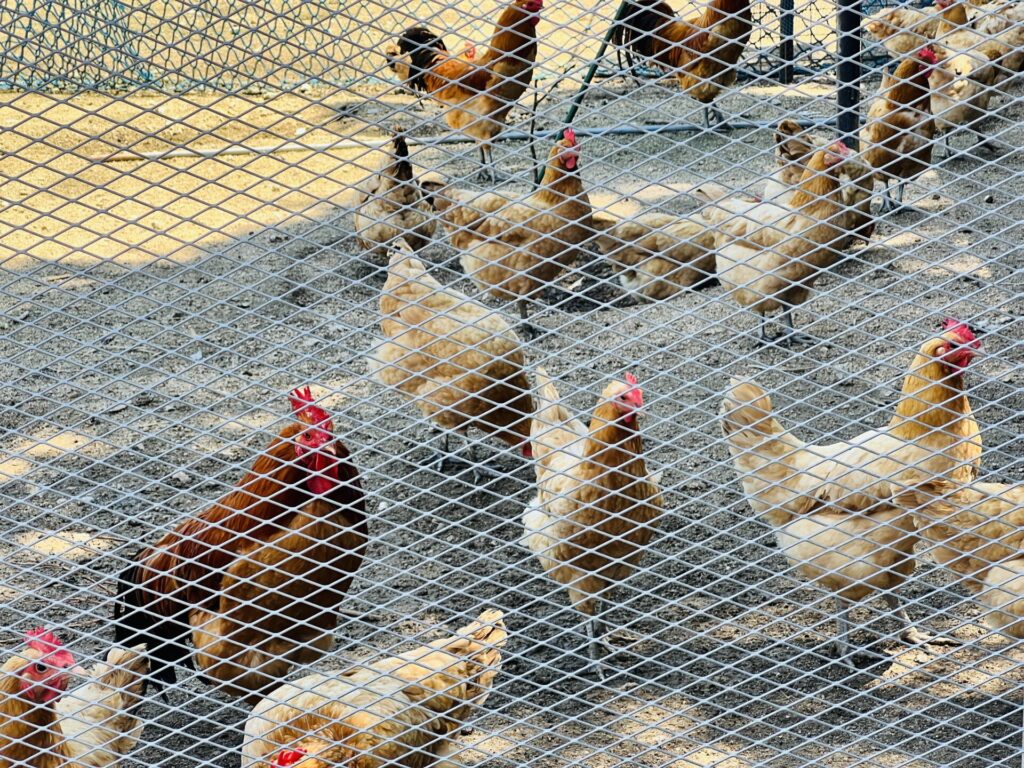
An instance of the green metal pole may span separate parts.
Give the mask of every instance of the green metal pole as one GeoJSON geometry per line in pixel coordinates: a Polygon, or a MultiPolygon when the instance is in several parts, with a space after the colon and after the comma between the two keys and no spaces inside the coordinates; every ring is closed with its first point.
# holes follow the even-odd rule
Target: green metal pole
{"type": "MultiPolygon", "coordinates": [[[[569,126],[581,107],[584,98],[603,58],[613,35],[620,23],[624,18],[630,5],[630,0],[622,0],[616,14],[613,22],[606,33],[595,58],[589,67],[584,77],[581,85],[564,120],[564,125],[569,126]]],[[[535,174],[535,185],[539,185],[544,174],[545,167],[542,162],[535,174]]],[[[541,153],[542,157],[546,157],[546,153],[541,153]]]]}

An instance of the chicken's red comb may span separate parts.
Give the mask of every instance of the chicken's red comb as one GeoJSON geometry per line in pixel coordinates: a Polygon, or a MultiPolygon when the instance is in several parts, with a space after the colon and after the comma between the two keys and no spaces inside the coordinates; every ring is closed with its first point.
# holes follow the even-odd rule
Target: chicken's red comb
{"type": "Polygon", "coordinates": [[[643,406],[643,390],[639,387],[637,378],[634,374],[627,372],[624,376],[626,383],[630,385],[631,389],[624,394],[624,399],[635,407],[640,408],[643,406]]]}
{"type": "Polygon", "coordinates": [[[44,653],[50,653],[62,647],[63,643],[52,630],[48,630],[42,627],[27,631],[25,638],[25,642],[29,647],[44,653]]]}
{"type": "Polygon", "coordinates": [[[563,132],[563,139],[568,142],[570,146],[576,145],[577,141],[576,134],[572,128],[566,128],[563,132]]]}
{"type": "Polygon", "coordinates": [[[306,755],[306,751],[300,747],[292,750],[284,750],[279,753],[275,759],[274,766],[282,768],[293,765],[303,759],[306,755]]]}
{"type": "Polygon", "coordinates": [[[851,153],[850,148],[846,145],[844,141],[840,139],[832,143],[829,148],[841,156],[845,156],[851,153]]]}
{"type": "Polygon", "coordinates": [[[291,392],[290,397],[291,405],[296,417],[305,423],[312,425],[318,425],[328,429],[332,428],[331,418],[330,414],[320,407],[313,404],[314,400],[309,386],[302,388],[297,388],[291,392]]]}
{"type": "Polygon", "coordinates": [[[935,51],[929,46],[924,46],[918,53],[918,58],[926,63],[930,65],[936,65],[938,62],[938,57],[935,51]]]}
{"type": "Polygon", "coordinates": [[[941,329],[945,332],[951,332],[955,333],[963,344],[969,344],[976,341],[976,336],[973,330],[967,324],[953,318],[948,318],[941,324],[941,329]]]}

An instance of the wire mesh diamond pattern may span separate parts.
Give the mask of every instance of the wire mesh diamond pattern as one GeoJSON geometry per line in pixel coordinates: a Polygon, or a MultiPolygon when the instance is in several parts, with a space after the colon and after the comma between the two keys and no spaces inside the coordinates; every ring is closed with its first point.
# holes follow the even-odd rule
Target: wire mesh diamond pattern
{"type": "Polygon", "coordinates": [[[3,383],[3,648],[0,767],[409,766],[968,768],[1021,765],[1024,563],[1022,154],[1024,7],[1015,2],[847,3],[492,0],[485,3],[58,3],[7,6],[0,69],[5,204],[0,214],[0,325],[7,375],[3,383]]]}

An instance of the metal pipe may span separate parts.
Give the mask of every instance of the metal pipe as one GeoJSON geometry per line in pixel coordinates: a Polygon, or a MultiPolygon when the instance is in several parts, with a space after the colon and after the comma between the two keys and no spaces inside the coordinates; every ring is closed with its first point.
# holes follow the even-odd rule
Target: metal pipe
{"type": "MultiPolygon", "coordinates": [[[[595,57],[589,66],[580,86],[563,121],[566,126],[570,125],[578,112],[586,94],[611,41],[612,37],[624,18],[630,5],[630,0],[624,0],[620,3],[612,23],[606,32],[595,57]]],[[[535,185],[539,185],[543,177],[545,168],[542,162],[535,171],[534,180],[535,185]]]]}
{"type": "MultiPolygon", "coordinates": [[[[207,149],[195,149],[181,148],[150,152],[135,152],[123,150],[104,157],[87,158],[93,162],[108,162],[154,160],[185,157],[212,158],[224,155],[266,155],[292,151],[316,152],[337,149],[378,149],[391,145],[391,139],[368,141],[343,139],[334,142],[315,144],[303,144],[292,141],[265,147],[249,147],[236,145],[207,149]]],[[[582,137],[595,137],[700,132],[707,131],[703,125],[679,122],[642,126],[624,126],[581,128],[575,129],[576,135],[582,137]]],[[[420,137],[406,136],[409,144],[425,147],[474,142],[459,132],[437,137],[420,137]]],[[[499,135],[493,141],[527,141],[536,138],[550,140],[561,138],[562,128],[539,132],[536,136],[524,131],[509,131],[499,135]]],[[[772,130],[778,123],[774,121],[735,121],[716,126],[716,130],[772,130]]],[[[792,121],[802,128],[836,125],[836,119],[823,120],[800,120],[792,121]]]]}
{"type": "Polygon", "coordinates": [[[839,84],[837,98],[838,110],[838,129],[844,142],[854,150],[858,147],[858,129],[860,122],[860,81],[862,77],[861,52],[861,28],[862,18],[860,0],[839,0],[838,22],[839,32],[838,50],[839,60],[837,77],[839,84]]]}
{"type": "Polygon", "coordinates": [[[780,0],[780,33],[781,39],[778,49],[780,58],[784,61],[778,77],[780,84],[788,85],[793,83],[795,54],[795,27],[794,0],[780,0]]]}

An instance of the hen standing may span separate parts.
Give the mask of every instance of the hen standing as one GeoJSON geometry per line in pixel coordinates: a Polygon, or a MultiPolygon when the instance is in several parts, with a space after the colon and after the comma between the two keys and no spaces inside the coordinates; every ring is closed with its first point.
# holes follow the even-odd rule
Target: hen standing
{"type": "Polygon", "coordinates": [[[652,523],[661,512],[663,501],[657,478],[649,475],[645,464],[643,441],[637,424],[644,397],[635,377],[627,373],[625,382],[614,381],[604,389],[587,429],[561,405],[557,390],[541,369],[537,376],[540,403],[532,427],[532,442],[539,490],[524,513],[525,543],[538,558],[547,576],[567,588],[572,605],[585,616],[591,658],[603,676],[601,604],[613,589],[637,568],[653,535],[652,523]]]}
{"type": "Polygon", "coordinates": [[[889,211],[897,208],[890,195],[889,188],[893,180],[897,182],[896,200],[902,206],[906,182],[930,168],[934,130],[934,122],[929,110],[931,93],[928,79],[938,60],[931,47],[924,47],[914,57],[902,59],[892,76],[884,75],[879,94],[869,107],[867,123],[860,133],[860,138],[865,147],[864,158],[876,171],[876,179],[885,184],[882,211],[889,211]]]}
{"type": "Polygon", "coordinates": [[[528,301],[549,285],[581,253],[580,246],[593,236],[591,205],[580,176],[580,150],[573,130],[569,128],[551,150],[544,175],[538,189],[524,200],[491,193],[478,196],[455,190],[439,192],[436,205],[443,210],[452,245],[460,251],[463,269],[479,288],[504,301],[517,301],[521,318],[526,321],[528,301]]]}
{"type": "Polygon", "coordinates": [[[809,446],[784,428],[773,416],[771,399],[758,385],[734,381],[722,407],[723,428],[741,485],[752,509],[775,527],[779,547],[802,575],[836,596],[840,631],[834,644],[838,657],[846,657],[851,601],[861,601],[879,589],[904,623],[903,638],[909,642],[923,642],[932,639],[912,626],[894,591],[914,570],[913,549],[918,539],[911,515],[892,499],[900,489],[893,486],[910,470],[962,483],[974,478],[981,458],[981,438],[966,395],[964,375],[980,344],[967,326],[952,320],[945,322],[943,334],[924,342],[904,380],[902,394],[888,427],[860,435],[851,441],[809,446]]]}
{"type": "Polygon", "coordinates": [[[420,250],[430,242],[436,230],[436,217],[428,196],[414,178],[414,169],[408,158],[409,154],[406,138],[400,134],[393,137],[394,155],[381,171],[369,179],[357,204],[353,223],[359,244],[369,255],[386,256],[388,246],[401,236],[416,250],[420,250]]]}
{"type": "Polygon", "coordinates": [[[445,430],[445,450],[442,463],[448,459],[447,433],[453,431],[464,435],[471,426],[496,436],[529,457],[530,420],[534,408],[521,341],[499,312],[486,307],[454,289],[444,287],[428,273],[422,262],[414,258],[409,247],[400,240],[391,255],[388,277],[380,297],[381,329],[386,339],[369,353],[369,373],[383,385],[396,388],[415,402],[421,412],[445,430]]]}

